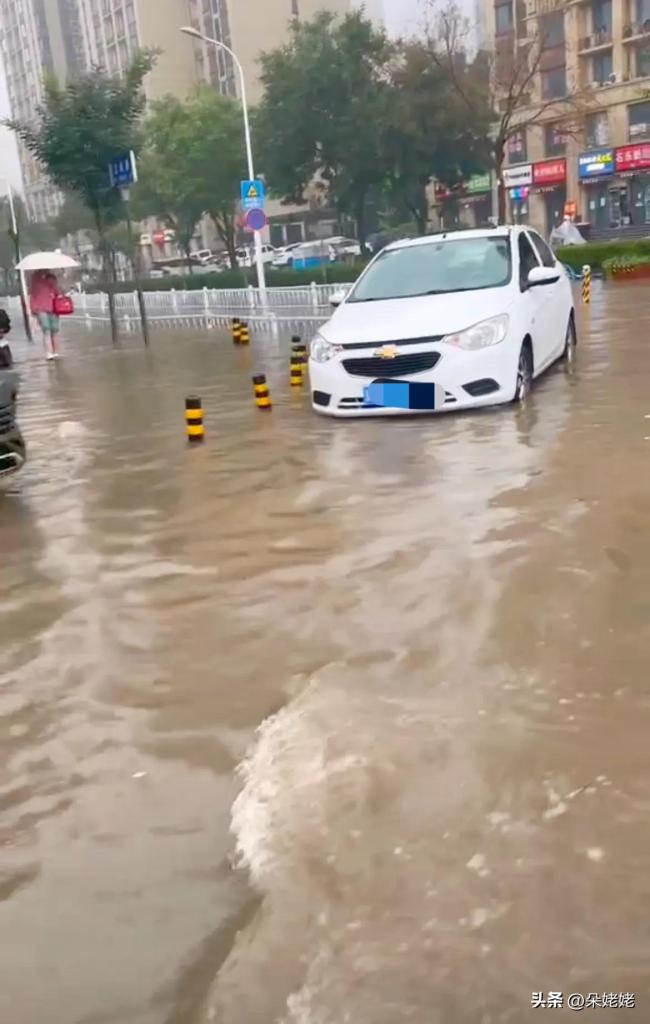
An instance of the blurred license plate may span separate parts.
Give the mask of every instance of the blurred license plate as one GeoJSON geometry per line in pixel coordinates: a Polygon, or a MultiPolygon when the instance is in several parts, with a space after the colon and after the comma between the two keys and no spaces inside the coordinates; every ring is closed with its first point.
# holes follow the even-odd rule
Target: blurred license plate
{"type": "Polygon", "coordinates": [[[387,381],[383,382],[374,382],[364,388],[364,405],[369,406],[410,410],[434,410],[444,403],[444,392],[440,387],[433,383],[408,382],[404,381],[387,381]]]}

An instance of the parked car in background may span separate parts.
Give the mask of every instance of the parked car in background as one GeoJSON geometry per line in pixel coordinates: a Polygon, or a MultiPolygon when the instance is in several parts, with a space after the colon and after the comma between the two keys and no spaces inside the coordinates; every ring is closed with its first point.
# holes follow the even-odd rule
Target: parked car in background
{"type": "Polygon", "coordinates": [[[293,263],[293,255],[297,249],[299,249],[302,243],[294,243],[292,244],[278,248],[276,255],[272,263],[273,267],[280,268],[287,267],[291,267],[293,263]]]}
{"type": "Polygon", "coordinates": [[[360,258],[362,254],[361,250],[361,246],[358,241],[341,236],[335,236],[323,240],[330,250],[332,262],[360,258]]]}
{"type": "Polygon", "coordinates": [[[202,249],[192,253],[192,257],[194,258],[202,265],[216,264],[218,261],[218,254],[209,249],[202,249]]]}
{"type": "Polygon", "coordinates": [[[572,361],[576,342],[572,288],[565,271],[541,236],[530,228],[517,227],[451,232],[388,245],[369,265],[350,291],[330,298],[338,309],[312,340],[309,366],[313,408],[318,412],[337,417],[435,413],[525,400],[536,378],[558,359],[572,361]]]}
{"type": "MultiPolygon", "coordinates": [[[[245,269],[249,269],[255,266],[255,252],[254,247],[239,247],[236,252],[239,267],[245,269]]],[[[262,249],[262,260],[264,264],[272,264],[277,255],[277,251],[275,247],[269,244],[263,244],[262,249]]]]}

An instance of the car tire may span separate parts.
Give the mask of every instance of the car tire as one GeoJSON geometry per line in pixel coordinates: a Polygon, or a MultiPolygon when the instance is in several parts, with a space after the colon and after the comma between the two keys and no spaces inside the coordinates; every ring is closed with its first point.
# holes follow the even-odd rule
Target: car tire
{"type": "Polygon", "coordinates": [[[574,362],[577,343],[577,335],[574,316],[571,312],[567,329],[565,341],[565,345],[562,356],[562,360],[570,367],[574,362]]]}
{"type": "Polygon", "coordinates": [[[524,403],[532,390],[533,378],[533,363],[531,346],[529,341],[525,341],[522,345],[518,363],[514,398],[513,401],[518,404],[524,403]]]}

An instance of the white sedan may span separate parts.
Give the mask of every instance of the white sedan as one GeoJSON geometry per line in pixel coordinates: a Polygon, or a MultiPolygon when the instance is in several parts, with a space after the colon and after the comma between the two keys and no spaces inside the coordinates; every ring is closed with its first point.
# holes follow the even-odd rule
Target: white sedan
{"type": "Polygon", "coordinates": [[[337,310],[312,341],[309,361],[312,403],[317,412],[337,417],[432,413],[524,400],[536,378],[559,358],[572,359],[576,342],[573,294],[566,272],[542,238],[530,228],[502,227],[494,229],[452,232],[392,244],[375,257],[349,293],[332,297],[337,310]]]}

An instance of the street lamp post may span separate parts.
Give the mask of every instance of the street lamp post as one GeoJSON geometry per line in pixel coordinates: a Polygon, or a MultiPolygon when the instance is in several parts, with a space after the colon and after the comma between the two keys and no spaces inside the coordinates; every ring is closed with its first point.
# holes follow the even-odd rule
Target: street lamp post
{"type": "MultiPolygon", "coordinates": [[[[245,77],[242,65],[235,53],[227,45],[220,41],[206,36],[194,27],[188,26],[179,29],[182,33],[223,50],[231,57],[238,71],[240,81],[241,99],[243,111],[245,138],[249,180],[255,180],[255,175],[245,77]]],[[[265,272],[263,260],[261,231],[254,231],[255,252],[258,286],[262,303],[266,306],[266,289],[265,272]]]]}
{"type": "MultiPolygon", "coordinates": [[[[2,178],[6,188],[10,211],[12,230],[12,237],[15,249],[15,256],[17,265],[21,260],[21,255],[17,221],[12,186],[8,179],[2,178]]],[[[23,271],[17,270],[20,289],[20,294],[24,325],[27,338],[31,342],[33,339],[29,316],[26,285],[23,271]]]]}

